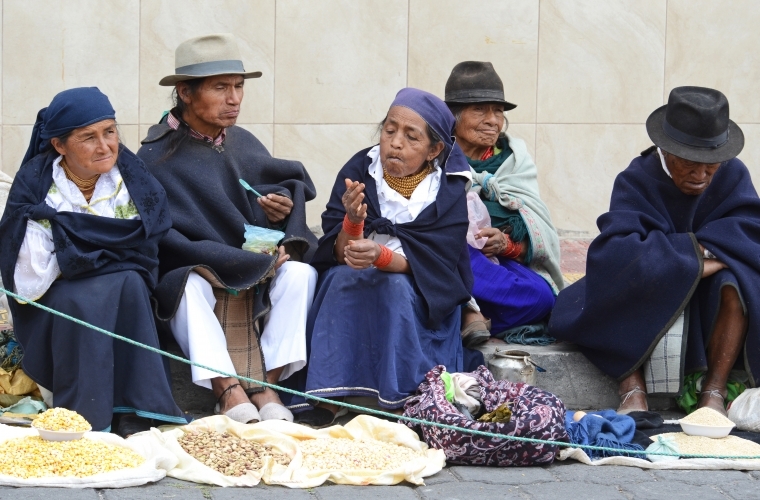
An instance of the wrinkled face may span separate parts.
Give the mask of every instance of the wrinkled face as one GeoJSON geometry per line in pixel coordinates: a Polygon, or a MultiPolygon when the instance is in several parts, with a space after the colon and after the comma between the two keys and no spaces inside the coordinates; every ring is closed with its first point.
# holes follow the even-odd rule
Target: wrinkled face
{"type": "Polygon", "coordinates": [[[428,135],[426,122],[415,112],[408,108],[401,106],[395,106],[390,109],[382,127],[380,138],[380,156],[381,162],[388,174],[394,177],[403,177],[417,173],[430,161],[437,157],[444,148],[444,144],[440,142],[435,146],[431,146],[431,141],[428,135]]]}
{"type": "Polygon", "coordinates": [[[694,162],[689,160],[684,159],[663,151],[666,165],[672,177],[673,181],[680,191],[688,195],[700,195],[707,189],[721,164],[717,163],[710,164],[694,162]]]}
{"type": "Polygon", "coordinates": [[[455,134],[457,141],[471,147],[483,148],[487,148],[495,145],[505,122],[504,109],[504,105],[496,103],[478,103],[469,105],[462,110],[460,118],[455,130],[455,134]]]}
{"type": "Polygon", "coordinates": [[[188,87],[180,82],[177,89],[179,97],[187,106],[189,112],[209,129],[219,129],[231,126],[236,123],[240,111],[240,107],[244,94],[244,78],[239,75],[220,75],[205,78],[205,79],[195,93],[191,93],[188,87]]]}
{"type": "Polygon", "coordinates": [[[119,138],[115,120],[110,119],[101,121],[91,125],[73,130],[64,143],[58,138],[51,139],[51,143],[58,153],[65,156],[67,164],[78,177],[87,178],[110,171],[116,163],[118,154],[119,138]]]}

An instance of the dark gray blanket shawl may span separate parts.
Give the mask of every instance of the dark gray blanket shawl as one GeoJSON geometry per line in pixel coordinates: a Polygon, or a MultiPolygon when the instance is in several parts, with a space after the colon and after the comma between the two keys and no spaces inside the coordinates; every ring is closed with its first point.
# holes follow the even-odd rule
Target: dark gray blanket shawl
{"type": "Polygon", "coordinates": [[[173,317],[179,305],[189,272],[196,269],[215,285],[237,291],[257,287],[256,311],[268,311],[268,278],[272,276],[276,257],[241,250],[244,242],[244,224],[271,227],[254,194],[244,189],[238,181],[242,178],[262,194],[277,193],[293,199],[294,207],[282,230],[286,233],[283,242],[294,260],[309,261],[318,241],[306,225],[305,203],[315,197],[317,191],[301,162],[273,158],[267,150],[252,134],[237,126],[228,127],[223,147],[215,147],[205,142],[189,138],[170,157],[166,155],[171,138],[179,133],[162,123],[151,127],[137,154],[166,190],[173,223],[172,228],[159,245],[159,283],[154,294],[157,301],[156,313],[160,320],[167,321],[173,317]]]}

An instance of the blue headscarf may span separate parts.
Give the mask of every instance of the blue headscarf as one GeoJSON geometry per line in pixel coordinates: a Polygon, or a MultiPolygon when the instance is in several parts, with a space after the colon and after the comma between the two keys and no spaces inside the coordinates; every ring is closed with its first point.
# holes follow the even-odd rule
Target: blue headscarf
{"type": "Polygon", "coordinates": [[[77,128],[81,128],[106,119],[115,119],[115,112],[107,96],[96,87],[81,87],[62,91],[55,96],[48,107],[41,109],[38,113],[27,152],[22,161],[22,165],[48,148],[50,139],[62,136],[77,128]]]}
{"type": "Polygon", "coordinates": [[[414,88],[404,88],[398,92],[391,106],[401,106],[406,107],[414,111],[429,125],[444,142],[443,161],[441,167],[447,174],[452,174],[470,171],[470,167],[462,150],[456,143],[453,134],[456,121],[448,107],[442,100],[430,93],[414,88]]]}

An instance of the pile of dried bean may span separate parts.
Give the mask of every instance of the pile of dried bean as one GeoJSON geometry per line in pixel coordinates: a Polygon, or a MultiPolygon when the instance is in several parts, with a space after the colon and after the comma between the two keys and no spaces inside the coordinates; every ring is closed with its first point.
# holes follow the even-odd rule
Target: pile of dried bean
{"type": "Polygon", "coordinates": [[[286,455],[275,450],[271,447],[225,433],[205,430],[193,430],[185,433],[178,441],[181,447],[194,458],[209,467],[227,476],[241,476],[250,471],[257,471],[263,467],[265,457],[270,456],[276,463],[287,466],[290,462],[290,458],[286,455]]]}

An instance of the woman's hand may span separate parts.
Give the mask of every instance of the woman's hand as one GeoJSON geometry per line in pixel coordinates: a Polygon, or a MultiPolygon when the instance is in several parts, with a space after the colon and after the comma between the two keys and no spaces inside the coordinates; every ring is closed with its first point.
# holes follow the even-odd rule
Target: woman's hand
{"type": "Polygon", "coordinates": [[[704,259],[702,278],[708,277],[714,274],[723,269],[728,268],[726,264],[716,259],[704,259]]]}
{"type": "Polygon", "coordinates": [[[344,255],[345,263],[350,267],[354,269],[365,269],[370,267],[375,260],[380,256],[381,248],[379,244],[371,240],[365,239],[349,240],[347,245],[344,248],[344,255]]]}
{"type": "Polygon", "coordinates": [[[293,207],[293,203],[291,199],[285,196],[274,194],[270,194],[258,198],[257,201],[264,211],[269,222],[273,224],[277,224],[283,222],[290,214],[293,207]]]}
{"type": "Polygon", "coordinates": [[[349,178],[345,179],[346,191],[342,197],[342,203],[350,221],[355,224],[361,223],[367,217],[367,205],[362,203],[365,196],[363,192],[365,188],[365,184],[350,180],[349,178]]]}
{"type": "Polygon", "coordinates": [[[487,257],[490,257],[498,255],[504,251],[507,247],[507,238],[498,228],[484,228],[474,237],[479,238],[486,237],[488,239],[485,245],[480,251],[487,257]]]}

